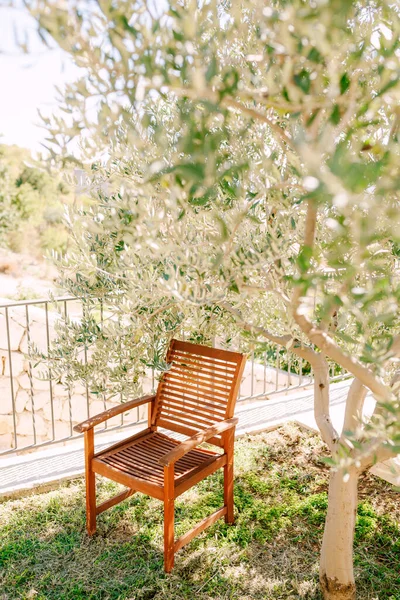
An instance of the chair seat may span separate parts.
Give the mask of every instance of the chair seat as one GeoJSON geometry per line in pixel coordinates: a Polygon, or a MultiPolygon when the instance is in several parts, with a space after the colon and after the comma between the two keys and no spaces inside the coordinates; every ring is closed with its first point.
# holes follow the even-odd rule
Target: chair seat
{"type": "MultiPolygon", "coordinates": [[[[160,432],[146,432],[141,436],[129,441],[125,441],[109,450],[99,453],[93,461],[96,472],[96,463],[102,463],[126,475],[161,488],[164,484],[164,467],[159,464],[158,460],[177,446],[180,442],[160,432]]],[[[197,447],[189,452],[175,463],[175,487],[186,477],[190,477],[217,459],[221,458],[221,454],[197,447]]]]}

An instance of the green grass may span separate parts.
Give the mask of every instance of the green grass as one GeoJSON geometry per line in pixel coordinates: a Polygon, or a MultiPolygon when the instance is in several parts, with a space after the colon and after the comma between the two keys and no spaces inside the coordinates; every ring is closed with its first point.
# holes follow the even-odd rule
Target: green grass
{"type": "MultiPolygon", "coordinates": [[[[318,588],[318,555],[327,503],[327,469],[318,458],[325,449],[317,437],[288,426],[277,431],[238,440],[236,446],[235,510],[237,523],[231,527],[220,520],[177,554],[175,568],[171,575],[164,575],[162,551],[162,503],[138,494],[98,517],[98,531],[91,540],[86,536],[85,527],[83,480],[76,480],[54,491],[0,504],[0,599],[77,600],[224,599],[296,600],[300,598],[320,600],[318,588]]],[[[388,484],[367,474],[361,482],[356,534],[355,563],[360,600],[400,600],[400,497],[388,484]]],[[[222,505],[222,476],[215,474],[179,498],[176,508],[177,536],[222,505]]],[[[97,486],[102,500],[118,491],[118,486],[103,480],[97,486]]]]}

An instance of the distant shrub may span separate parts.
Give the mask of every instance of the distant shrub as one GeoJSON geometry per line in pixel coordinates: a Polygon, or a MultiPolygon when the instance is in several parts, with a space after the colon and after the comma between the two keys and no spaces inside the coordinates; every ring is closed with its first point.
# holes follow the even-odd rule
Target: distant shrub
{"type": "Polygon", "coordinates": [[[43,230],[40,236],[40,245],[44,250],[49,251],[54,251],[60,254],[64,254],[67,248],[69,236],[68,232],[62,224],[58,224],[47,227],[43,230]]]}
{"type": "Polygon", "coordinates": [[[63,224],[64,206],[70,203],[71,197],[69,189],[65,181],[48,173],[38,162],[34,162],[29,152],[16,146],[9,146],[2,144],[0,148],[0,243],[6,246],[15,252],[25,252],[40,259],[45,252],[53,250],[60,254],[64,253],[67,246],[68,236],[67,231],[63,224]]]}

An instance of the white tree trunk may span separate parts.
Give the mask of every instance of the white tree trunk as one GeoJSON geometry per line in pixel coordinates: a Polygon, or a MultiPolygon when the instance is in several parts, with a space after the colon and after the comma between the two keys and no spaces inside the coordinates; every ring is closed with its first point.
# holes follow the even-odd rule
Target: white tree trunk
{"type": "Polygon", "coordinates": [[[320,565],[320,583],[324,600],[355,600],[355,585],[353,567],[353,546],[357,504],[357,490],[359,473],[353,468],[348,473],[348,480],[344,475],[343,471],[331,472],[328,499],[328,508],[322,545],[320,565]]]}

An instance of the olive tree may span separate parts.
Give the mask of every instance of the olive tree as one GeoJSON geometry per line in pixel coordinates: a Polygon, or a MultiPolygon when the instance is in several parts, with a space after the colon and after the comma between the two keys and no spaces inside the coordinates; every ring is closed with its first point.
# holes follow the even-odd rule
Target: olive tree
{"type": "Polygon", "coordinates": [[[82,69],[82,78],[66,88],[60,107],[66,116],[47,120],[52,157],[68,163],[71,139],[80,138],[80,158],[86,169],[92,203],[69,216],[75,247],[60,264],[63,283],[73,294],[107,300],[114,316],[102,329],[92,318],[79,324],[67,322],[52,360],[52,371],[85,377],[78,358],[83,343],[92,347],[91,375],[98,392],[130,393],[144,363],[162,367],[160,343],[184,323],[189,329],[224,333],[227,339],[240,332],[255,343],[268,342],[285,347],[314,368],[315,420],[332,457],[327,514],[320,561],[320,582],[324,599],[346,600],[356,598],[352,556],[359,476],[376,462],[399,452],[399,378],[395,371],[400,357],[398,260],[400,236],[399,199],[399,18],[397,5],[377,0],[364,2],[183,0],[162,4],[143,0],[100,0],[96,2],[28,0],[28,6],[37,19],[43,39],[58,43],[82,69]],[[348,371],[353,377],[346,404],[343,431],[336,431],[330,419],[329,361],[348,371]],[[362,416],[367,391],[376,399],[375,412],[367,422],[362,416]]]}

